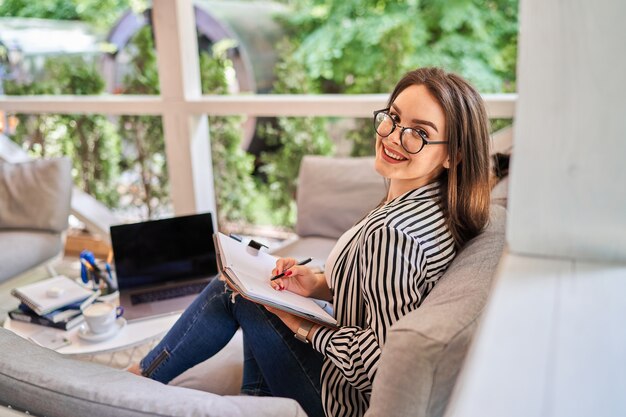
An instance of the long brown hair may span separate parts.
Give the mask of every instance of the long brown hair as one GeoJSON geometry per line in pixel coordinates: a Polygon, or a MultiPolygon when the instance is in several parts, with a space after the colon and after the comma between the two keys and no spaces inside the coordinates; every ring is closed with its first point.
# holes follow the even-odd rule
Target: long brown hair
{"type": "Polygon", "coordinates": [[[444,171],[439,178],[443,198],[442,203],[447,214],[448,225],[458,247],[462,246],[481,231],[487,223],[489,215],[490,196],[489,123],[483,100],[479,93],[466,81],[461,77],[438,68],[420,68],[406,74],[397,84],[389,99],[388,108],[403,90],[412,85],[424,85],[440,104],[445,115],[448,155],[450,162],[450,168],[444,171]]]}

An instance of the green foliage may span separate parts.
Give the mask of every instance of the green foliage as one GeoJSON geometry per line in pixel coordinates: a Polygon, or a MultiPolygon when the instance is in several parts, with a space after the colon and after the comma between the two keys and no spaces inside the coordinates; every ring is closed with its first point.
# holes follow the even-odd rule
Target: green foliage
{"type": "MultiPolygon", "coordinates": [[[[241,117],[209,117],[209,124],[216,197],[220,222],[253,221],[255,212],[253,206],[258,193],[256,184],[251,174],[254,169],[254,159],[241,148],[241,117]]],[[[164,155],[164,142],[162,125],[160,117],[144,116],[122,116],[120,120],[120,127],[129,146],[122,167],[134,171],[138,180],[129,190],[134,196],[131,204],[148,209],[149,218],[156,214],[158,208],[168,203],[168,190],[166,161],[164,155]]],[[[159,94],[158,70],[151,29],[145,26],[133,38],[127,48],[131,57],[128,75],[124,81],[124,94],[159,94]]],[[[223,41],[213,46],[212,55],[203,50],[200,54],[200,67],[202,91],[205,94],[224,94],[228,92],[228,74],[234,70],[226,52],[235,44],[230,41],[223,41]]]]}
{"type": "MultiPolygon", "coordinates": [[[[288,68],[281,78],[288,80],[293,77],[316,93],[389,93],[399,78],[410,69],[426,66],[440,66],[460,74],[469,79],[482,93],[515,91],[515,67],[517,36],[517,0],[294,0],[294,12],[282,21],[288,32],[290,46],[283,58],[299,64],[290,72],[288,68]]],[[[346,136],[353,141],[352,155],[372,154],[374,139],[370,120],[360,120],[346,136]]]]}
{"type": "MultiPolygon", "coordinates": [[[[266,182],[263,187],[277,223],[291,227],[295,221],[295,206],[294,199],[297,185],[296,181],[301,160],[304,155],[311,154],[329,155],[333,152],[334,148],[327,132],[327,119],[307,117],[289,118],[278,118],[277,126],[266,125],[261,133],[267,144],[272,148],[272,152],[264,152],[261,156],[262,166],[259,170],[266,175],[266,182]]],[[[300,61],[292,53],[285,53],[281,61],[276,67],[277,79],[274,88],[275,93],[296,94],[304,94],[316,91],[316,87],[308,78],[300,61]]],[[[286,42],[278,46],[280,50],[288,50],[292,46],[286,42]]]]}
{"type": "MultiPolygon", "coordinates": [[[[460,74],[469,79],[483,93],[515,90],[515,67],[517,32],[517,0],[295,0],[290,2],[293,12],[281,20],[287,33],[286,40],[277,48],[281,53],[281,60],[276,69],[277,79],[274,90],[278,93],[304,94],[309,93],[389,93],[404,73],[417,67],[435,65],[460,74]]],[[[280,118],[277,127],[266,128],[267,141],[276,147],[276,151],[263,154],[262,160],[266,165],[261,168],[268,178],[268,193],[272,207],[283,215],[282,221],[289,223],[293,220],[292,201],[301,156],[308,153],[329,154],[333,148],[326,132],[329,127],[327,119],[280,118]]],[[[374,148],[374,133],[369,119],[356,120],[354,128],[345,134],[353,142],[352,156],[372,155],[374,148]]]]}
{"type": "MultiPolygon", "coordinates": [[[[123,170],[133,172],[133,181],[125,192],[129,197],[126,202],[129,206],[146,209],[147,218],[154,218],[165,207],[169,205],[169,193],[166,160],[164,153],[164,138],[161,118],[157,116],[137,115],[126,115],[119,118],[119,127],[125,145],[121,163],[123,170]]],[[[159,83],[155,50],[153,43],[151,28],[147,26],[137,32],[127,47],[130,59],[128,72],[123,81],[124,88],[120,93],[127,94],[159,94],[159,83]]]]}
{"type": "MultiPolygon", "coordinates": [[[[99,115],[19,115],[19,123],[13,139],[24,146],[36,156],[51,156],[66,155],[71,157],[73,162],[73,175],[75,183],[87,192],[107,204],[114,206],[118,201],[115,183],[119,173],[120,140],[113,126],[106,117],[99,115]]],[[[55,57],[46,60],[43,73],[44,77],[35,81],[20,83],[12,81],[6,82],[5,89],[7,94],[15,95],[36,94],[71,94],[82,95],[103,93],[104,82],[98,73],[95,65],[77,57],[55,57]]]]}
{"type": "Polygon", "coordinates": [[[272,152],[264,152],[262,156],[263,165],[260,170],[266,175],[267,182],[264,186],[266,194],[278,222],[283,225],[292,226],[295,221],[295,208],[294,199],[297,185],[296,181],[302,156],[310,154],[330,155],[333,151],[333,145],[326,132],[326,119],[322,118],[278,118],[278,128],[270,126],[265,126],[265,137],[269,145],[280,147],[272,152]]]}
{"type": "Polygon", "coordinates": [[[74,2],[70,2],[66,0],[41,0],[37,1],[27,0],[3,0],[0,4],[0,16],[9,17],[29,17],[50,19],[71,20],[79,20],[79,16],[76,10],[76,6],[74,2]]]}
{"type": "Polygon", "coordinates": [[[129,6],[129,0],[11,0],[2,0],[0,3],[0,16],[5,17],[15,17],[38,18],[64,20],[77,20],[89,22],[93,24],[101,29],[108,30],[129,6]]]}
{"type": "Polygon", "coordinates": [[[500,92],[511,87],[515,77],[515,62],[517,23],[517,0],[383,0],[330,0],[308,1],[300,0],[295,2],[295,13],[284,22],[296,44],[295,56],[304,63],[308,79],[317,83],[321,92],[370,93],[388,93],[403,73],[418,66],[438,65],[467,77],[483,92],[500,92]]]}
{"type": "MultiPolygon", "coordinates": [[[[214,116],[209,118],[209,126],[211,142],[214,182],[220,222],[231,222],[254,221],[256,215],[255,204],[259,196],[257,184],[252,175],[254,168],[254,157],[244,151],[241,147],[242,129],[242,118],[237,116],[222,117],[214,116]]],[[[200,54],[200,66],[202,90],[203,94],[228,94],[228,74],[232,74],[234,70],[232,63],[227,57],[227,51],[235,45],[234,41],[225,40],[213,45],[212,55],[203,50],[200,54]]]]}

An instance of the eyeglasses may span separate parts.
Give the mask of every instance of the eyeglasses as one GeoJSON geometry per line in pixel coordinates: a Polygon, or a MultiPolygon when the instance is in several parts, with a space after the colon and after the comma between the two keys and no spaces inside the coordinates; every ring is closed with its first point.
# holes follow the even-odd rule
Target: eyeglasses
{"type": "Polygon", "coordinates": [[[427,138],[427,134],[424,130],[400,126],[389,113],[389,108],[385,109],[374,111],[374,126],[376,133],[382,137],[389,137],[397,127],[401,128],[400,133],[400,143],[403,149],[410,154],[416,154],[420,152],[425,145],[438,144],[445,144],[449,142],[445,141],[429,141],[427,138]]]}

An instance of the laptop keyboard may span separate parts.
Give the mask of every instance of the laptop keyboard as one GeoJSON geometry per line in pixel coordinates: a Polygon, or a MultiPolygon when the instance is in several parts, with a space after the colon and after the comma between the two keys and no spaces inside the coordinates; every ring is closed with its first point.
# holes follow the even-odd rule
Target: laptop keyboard
{"type": "Polygon", "coordinates": [[[135,294],[131,294],[130,298],[133,305],[176,298],[200,293],[206,286],[208,282],[198,282],[196,283],[191,283],[183,286],[173,287],[144,292],[135,294]]]}

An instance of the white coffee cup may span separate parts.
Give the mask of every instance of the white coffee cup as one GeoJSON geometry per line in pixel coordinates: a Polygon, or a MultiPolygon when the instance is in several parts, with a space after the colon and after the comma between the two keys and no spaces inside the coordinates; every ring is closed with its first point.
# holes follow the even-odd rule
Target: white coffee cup
{"type": "Polygon", "coordinates": [[[95,334],[100,334],[108,332],[114,328],[116,321],[123,313],[123,308],[109,303],[94,303],[86,308],[83,312],[84,317],[88,327],[95,334]]]}

